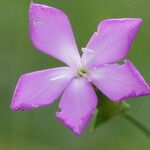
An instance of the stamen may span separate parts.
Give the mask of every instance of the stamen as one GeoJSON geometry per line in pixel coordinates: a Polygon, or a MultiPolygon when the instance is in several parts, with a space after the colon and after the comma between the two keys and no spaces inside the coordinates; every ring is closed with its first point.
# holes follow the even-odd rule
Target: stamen
{"type": "Polygon", "coordinates": [[[80,77],[85,77],[87,74],[87,70],[83,68],[82,68],[78,70],[77,73],[80,77]]]}
{"type": "Polygon", "coordinates": [[[60,79],[65,77],[67,75],[60,75],[60,76],[49,79],[52,81],[60,79]]]}
{"type": "Polygon", "coordinates": [[[93,51],[93,50],[86,48],[82,48],[81,51],[84,52],[91,54],[95,53],[93,51]]]}

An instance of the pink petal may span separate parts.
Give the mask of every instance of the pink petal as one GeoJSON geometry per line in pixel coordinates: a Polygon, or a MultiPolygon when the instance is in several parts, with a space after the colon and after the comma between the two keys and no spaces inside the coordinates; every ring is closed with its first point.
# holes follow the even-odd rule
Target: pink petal
{"type": "Polygon", "coordinates": [[[130,61],[125,61],[125,63],[121,65],[117,64],[109,65],[92,70],[89,73],[93,82],[101,91],[102,92],[113,101],[117,101],[134,97],[142,96],[146,95],[150,95],[150,88],[140,73],[134,66],[130,61]]]}
{"type": "Polygon", "coordinates": [[[59,97],[69,83],[73,75],[72,71],[67,67],[58,67],[60,68],[56,68],[39,71],[25,74],[26,75],[21,76],[16,87],[11,104],[11,109],[16,110],[23,110],[30,109],[42,106],[45,106],[50,104],[59,97]]]}
{"type": "Polygon", "coordinates": [[[67,126],[72,130],[75,134],[80,135],[85,127],[86,127],[88,123],[91,118],[97,104],[97,97],[95,92],[91,86],[85,79],[81,78],[76,78],[72,80],[70,84],[65,91],[62,98],[59,106],[61,110],[61,111],[56,113],[56,116],[67,126]]]}
{"type": "Polygon", "coordinates": [[[71,66],[79,66],[80,64],[80,57],[76,44],[72,30],[67,16],[61,11],[55,8],[44,5],[38,4],[31,2],[29,14],[30,22],[30,33],[31,39],[35,47],[41,51],[58,59],[71,66]]]}
{"type": "Polygon", "coordinates": [[[138,18],[123,18],[121,19],[111,19],[105,20],[100,23],[98,27],[98,31],[94,33],[94,34],[88,43],[85,49],[83,49],[84,52],[82,58],[83,64],[88,68],[101,66],[104,64],[112,63],[117,62],[124,59],[128,53],[132,43],[134,39],[139,28],[140,24],[142,20],[138,18]]]}

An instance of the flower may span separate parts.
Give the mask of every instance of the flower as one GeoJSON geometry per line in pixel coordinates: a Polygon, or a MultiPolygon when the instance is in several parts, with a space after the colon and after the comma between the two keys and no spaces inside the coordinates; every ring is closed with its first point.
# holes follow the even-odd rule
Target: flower
{"type": "Polygon", "coordinates": [[[25,74],[21,76],[16,87],[10,107],[14,110],[26,110],[48,105],[54,102],[63,93],[59,106],[60,111],[56,112],[56,117],[58,118],[76,134],[80,135],[90,120],[96,108],[98,100],[97,96],[93,88],[93,84],[104,94],[113,101],[119,101],[130,98],[147,95],[150,95],[150,88],[140,73],[129,60],[125,60],[123,64],[119,64],[116,62],[122,61],[127,55],[138,30],[142,20],[138,18],[132,18],[110,19],[104,20],[99,24],[97,33],[96,31],[85,48],[82,48],[83,53],[82,57],[80,57],[73,33],[67,16],[61,11],[55,8],[31,2],[29,13],[29,18],[30,36],[34,46],[39,50],[60,60],[69,66],[49,69],[25,74]]]}

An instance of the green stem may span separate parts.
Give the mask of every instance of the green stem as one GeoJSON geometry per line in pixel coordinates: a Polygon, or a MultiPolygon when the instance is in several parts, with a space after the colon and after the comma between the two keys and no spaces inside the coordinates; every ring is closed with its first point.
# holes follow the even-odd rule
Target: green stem
{"type": "Polygon", "coordinates": [[[149,130],[143,125],[131,116],[129,114],[125,113],[123,115],[127,120],[133,124],[141,131],[148,137],[150,138],[150,130],[149,130]]]}

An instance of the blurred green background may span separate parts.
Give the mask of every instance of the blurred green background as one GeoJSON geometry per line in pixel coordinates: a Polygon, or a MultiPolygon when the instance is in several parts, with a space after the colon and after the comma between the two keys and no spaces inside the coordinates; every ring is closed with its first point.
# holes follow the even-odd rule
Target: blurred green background
{"type": "MultiPolygon", "coordinates": [[[[29,39],[28,32],[28,14],[29,0],[0,0],[0,150],[142,150],[150,150],[150,140],[141,132],[126,120],[126,119],[119,117],[114,118],[91,133],[88,128],[81,137],[76,137],[55,118],[55,114],[59,100],[50,106],[29,111],[19,112],[14,112],[9,109],[9,106],[14,88],[20,75],[29,72],[62,65],[60,62],[36,50],[32,45],[29,39]]],[[[96,27],[101,20],[107,18],[134,17],[138,17],[143,18],[144,21],[136,39],[132,47],[132,50],[128,56],[128,57],[137,67],[142,73],[146,80],[150,83],[150,0],[33,0],[37,2],[53,6],[63,10],[68,15],[73,26],[79,49],[85,46],[93,32],[96,31],[96,27]]],[[[150,97],[143,97],[130,100],[129,101],[132,107],[128,112],[148,128],[150,129],[150,97]]]]}

